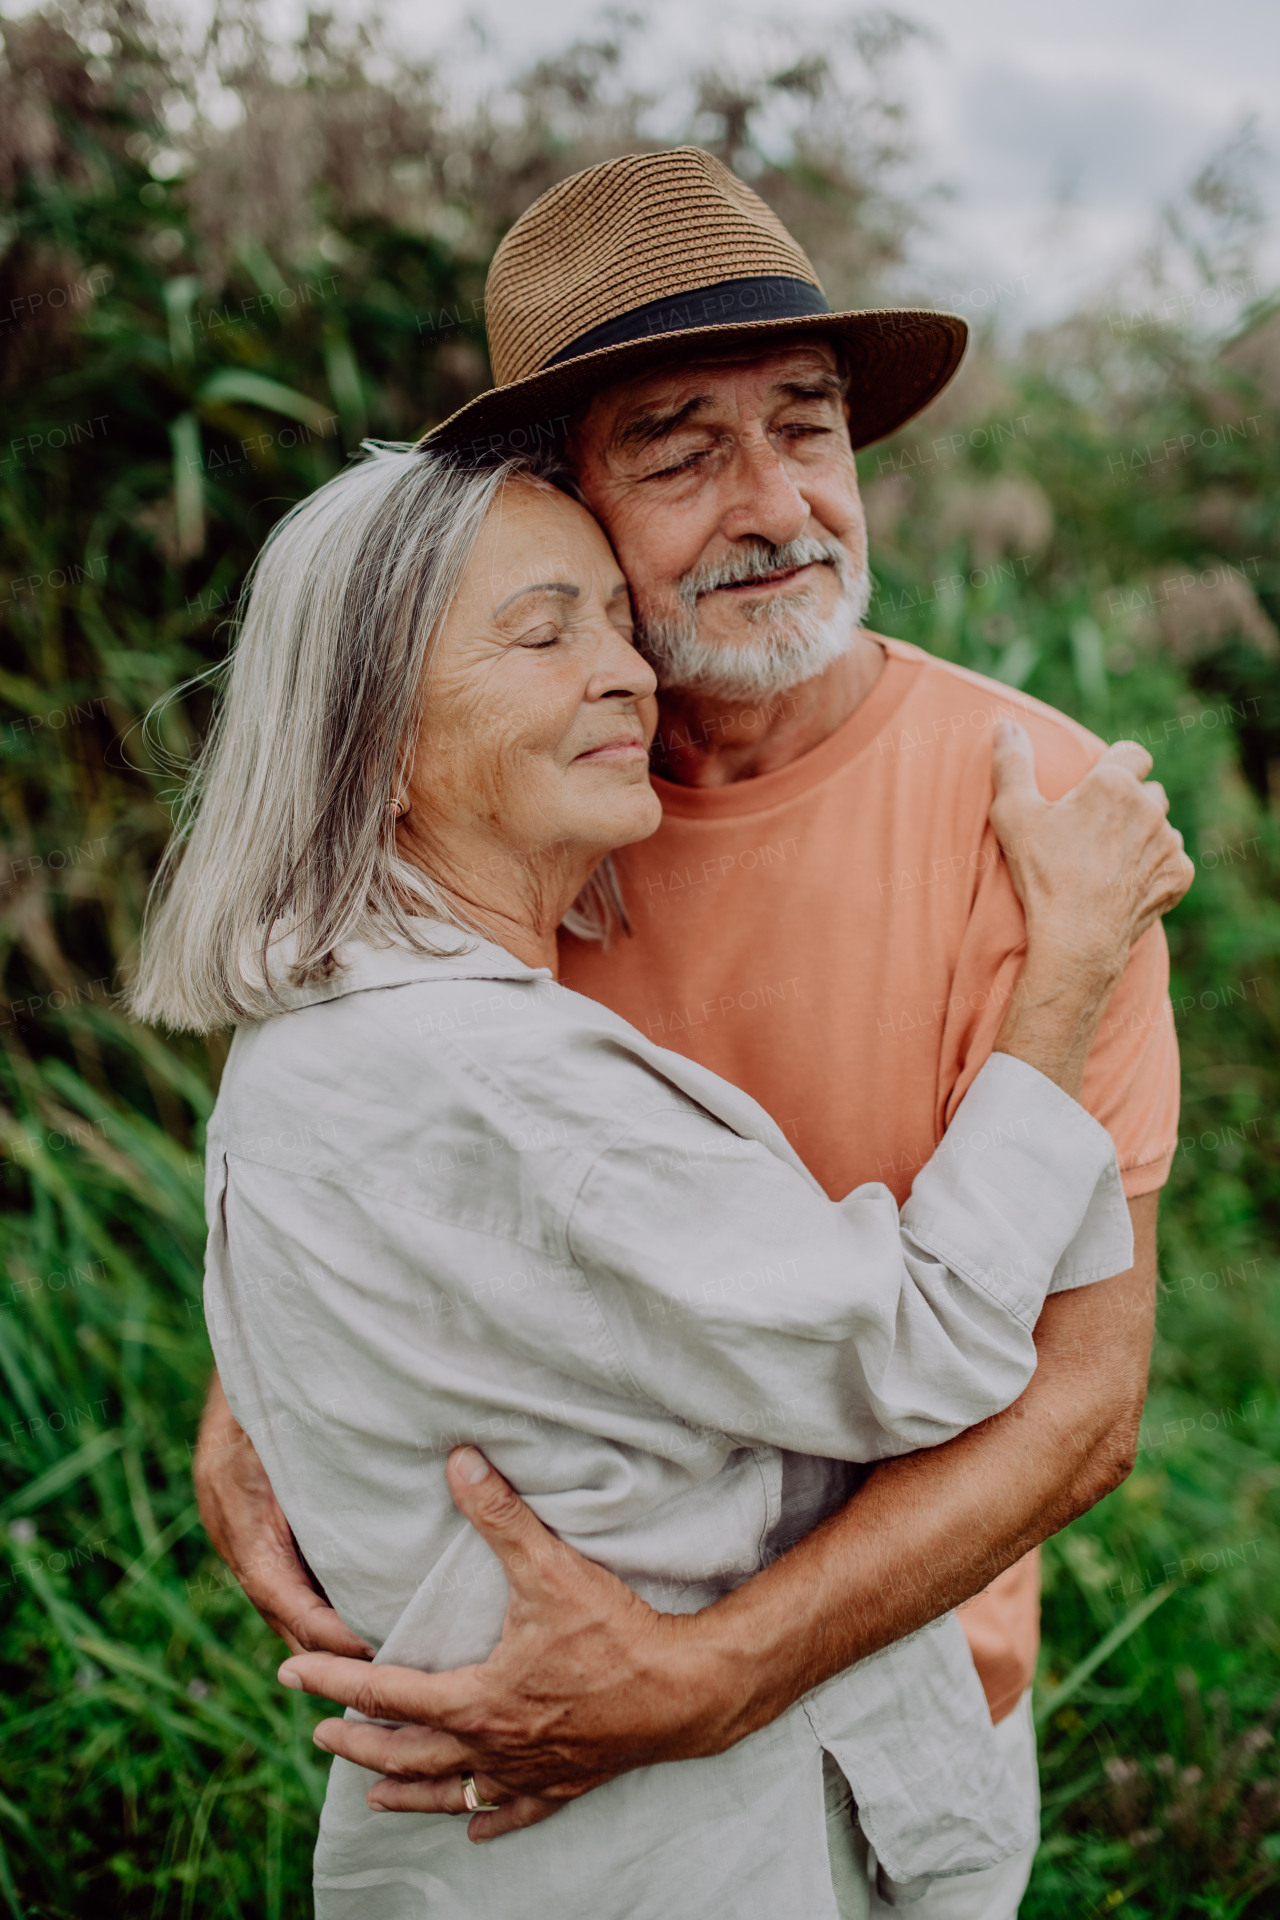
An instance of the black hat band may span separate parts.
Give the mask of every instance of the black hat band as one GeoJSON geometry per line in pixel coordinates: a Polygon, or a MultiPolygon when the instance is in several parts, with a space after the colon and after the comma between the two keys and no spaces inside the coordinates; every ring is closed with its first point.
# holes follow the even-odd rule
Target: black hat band
{"type": "Polygon", "coordinates": [[[756,320],[774,320],[829,315],[831,310],[821,291],[809,282],[785,276],[754,276],[732,279],[666,299],[646,303],[579,336],[545,362],[543,370],[596,351],[699,327],[730,325],[756,320]]]}

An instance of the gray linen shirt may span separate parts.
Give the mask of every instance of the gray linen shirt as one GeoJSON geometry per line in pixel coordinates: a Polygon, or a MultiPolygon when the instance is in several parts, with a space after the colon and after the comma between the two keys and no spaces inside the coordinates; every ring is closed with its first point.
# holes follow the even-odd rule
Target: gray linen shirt
{"type": "MultiPolygon", "coordinates": [[[[236,1033],[208,1137],[206,1315],[229,1403],[255,1443],[302,1548],[340,1613],[388,1662],[435,1670],[484,1659],[500,1638],[507,1588],[498,1562],[452,1506],[443,1469],[450,1447],[474,1441],[556,1532],[667,1612],[696,1610],[733,1588],[845,1501],[872,1461],[940,1443],[1012,1402],[1035,1370],[1032,1330],[1047,1291],[1084,1285],[1131,1265],[1133,1245],[1113,1147],[1104,1129],[1035,1070],[1002,1054],[986,1062],[900,1216],[888,1189],[869,1183],[833,1204],[762,1109],[739,1090],[494,946],[430,930],[457,950],[441,958],[361,945],[333,981],[285,994],[290,1010],[236,1033]]],[[[840,1762],[885,1871],[903,1881],[992,1865],[1030,1838],[1033,1808],[995,1750],[984,1699],[954,1615],[831,1680],[725,1755],[628,1773],[537,1827],[476,1849],[454,1816],[372,1813],[364,1770],[334,1761],[315,1861],[320,1920],[711,1920],[835,1920],[824,1839],[822,1749],[840,1762]]]]}

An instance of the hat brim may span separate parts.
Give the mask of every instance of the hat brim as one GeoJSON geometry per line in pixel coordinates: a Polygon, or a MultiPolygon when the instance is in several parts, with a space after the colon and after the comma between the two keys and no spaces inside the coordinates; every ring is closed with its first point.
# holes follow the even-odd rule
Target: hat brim
{"type": "Polygon", "coordinates": [[[421,437],[420,445],[482,459],[514,455],[562,437],[569,413],[606,387],[675,362],[698,362],[726,348],[798,334],[834,339],[843,349],[850,381],[847,398],[852,444],[857,451],[891,435],[915,416],[946,386],[961,364],[968,338],[968,324],[961,316],[925,310],[885,309],[790,317],[684,329],[603,348],[557,364],[526,379],[484,392],[421,437]]]}

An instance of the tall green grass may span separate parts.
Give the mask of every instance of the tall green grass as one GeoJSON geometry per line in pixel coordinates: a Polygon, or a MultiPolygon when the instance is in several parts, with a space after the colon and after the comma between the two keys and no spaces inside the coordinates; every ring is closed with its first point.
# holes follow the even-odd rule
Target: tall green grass
{"type": "MultiPolygon", "coordinates": [[[[0,964],[0,1195],[0,1605],[5,1737],[0,1745],[0,1898],[15,1916],[293,1916],[309,1912],[309,1855],[323,1780],[307,1736],[316,1709],[275,1685],[278,1646],[209,1551],[191,1500],[190,1453],[210,1358],[201,1313],[201,1142],[222,1051],[134,1029],[113,1003],[186,752],[208,715],[206,690],[172,699],[149,736],[143,712],[223,657],[228,613],[253,552],[278,514],[335,469],[364,433],[409,438],[485,379],[472,306],[502,225],[547,181],[640,138],[609,42],[575,49],[519,83],[520,121],[451,120],[429,73],[371,83],[354,48],[318,25],[280,80],[253,25],[192,61],[136,8],[39,15],[7,28],[0,139],[0,347],[7,442],[0,471],[0,964]],[[173,127],[213,74],[250,103],[244,128],[173,127]],[[292,186],[278,174],[291,142],[312,170],[292,186]]],[[[1274,1909],[1280,1835],[1269,1710],[1280,1688],[1276,1279],[1280,1261],[1277,837],[1269,770],[1280,768],[1279,596],[1272,311],[1240,307],[1233,344],[1086,315],[1005,363],[988,342],[934,415],[862,458],[880,592],[873,623],[1067,708],[1105,735],[1148,738],[1200,874],[1169,928],[1185,1079],[1182,1133],[1162,1217],[1159,1338],[1139,1465],[1127,1485],[1048,1548],[1041,1709],[1047,1835],[1025,1913],[1260,1916],[1274,1909]],[[1191,453],[1135,469],[1131,450],[1190,435],[1191,453]],[[1218,570],[1227,587],[1162,594],[1161,581],[1218,570]]],[[[898,248],[893,198],[870,157],[827,138],[842,96],[821,60],[714,107],[728,159],[749,151],[761,101],[800,103],[790,160],[761,158],[758,181],[823,254],[827,274],[867,298],[898,248]]],[[[1200,268],[1211,283],[1231,268],[1208,250],[1200,268]]]]}

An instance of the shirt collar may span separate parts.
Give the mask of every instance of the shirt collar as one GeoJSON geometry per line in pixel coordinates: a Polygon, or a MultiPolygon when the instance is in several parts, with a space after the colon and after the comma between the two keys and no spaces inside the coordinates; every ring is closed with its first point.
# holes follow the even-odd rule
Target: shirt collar
{"type": "Polygon", "coordinates": [[[352,941],[339,950],[337,971],[329,978],[295,986],[279,976],[288,971],[290,941],[288,937],[272,946],[274,989],[289,1010],[342,998],[357,992],[386,989],[417,983],[467,979],[549,981],[554,978],[549,968],[532,968],[496,944],[447,925],[420,918],[414,923],[422,938],[439,951],[427,954],[390,940],[381,946],[365,940],[352,941]]]}

